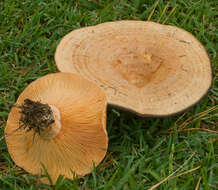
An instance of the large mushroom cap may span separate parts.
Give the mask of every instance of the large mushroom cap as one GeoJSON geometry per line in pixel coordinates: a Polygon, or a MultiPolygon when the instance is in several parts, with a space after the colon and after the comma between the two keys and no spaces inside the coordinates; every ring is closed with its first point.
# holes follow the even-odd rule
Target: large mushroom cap
{"type": "Polygon", "coordinates": [[[91,81],[93,81],[105,90],[109,104],[129,109],[143,115],[163,116],[177,113],[191,106],[199,101],[206,93],[210,87],[212,78],[210,61],[204,47],[201,44],[193,35],[178,27],[158,24],[153,22],[133,21],[119,21],[115,22],[110,22],[80,29],[72,31],[63,38],[57,48],[55,56],[55,60],[59,70],[65,72],[77,73],[91,81]]]}
{"type": "MultiPolygon", "coordinates": [[[[17,165],[29,172],[35,174],[44,174],[43,165],[51,177],[53,183],[55,183],[59,174],[69,178],[73,178],[75,174],[79,176],[83,176],[91,171],[94,164],[96,167],[105,155],[107,148],[108,141],[106,129],[106,100],[105,95],[101,88],[77,75],[66,73],[58,73],[56,74],[50,74],[38,79],[30,84],[19,97],[15,105],[20,105],[27,100],[30,99],[34,101],[43,103],[43,105],[47,104],[51,106],[52,110],[59,110],[60,114],[58,118],[60,122],[61,126],[55,137],[53,135],[51,139],[46,139],[40,135],[33,132],[20,129],[15,132],[13,131],[20,126],[20,120],[21,116],[20,109],[13,107],[9,115],[5,131],[6,134],[11,134],[6,137],[6,140],[9,152],[12,158],[17,165]]],[[[49,183],[45,178],[42,182],[49,183]]],[[[58,116],[54,115],[54,119],[58,116]]]]}

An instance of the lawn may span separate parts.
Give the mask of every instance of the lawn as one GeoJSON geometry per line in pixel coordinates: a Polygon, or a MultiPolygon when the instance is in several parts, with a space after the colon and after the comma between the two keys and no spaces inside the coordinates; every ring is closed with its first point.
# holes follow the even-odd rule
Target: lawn
{"type": "Polygon", "coordinates": [[[139,0],[77,0],[73,1],[49,0],[26,0],[22,1],[16,0],[2,0],[0,4],[0,135],[3,135],[11,104],[15,103],[18,96],[30,82],[49,73],[57,72],[54,60],[54,53],[57,45],[63,36],[74,29],[109,21],[129,19],[134,20],[149,20],[181,27],[195,35],[205,47],[211,60],[214,74],[212,87],[207,95],[196,105],[185,112],[178,115],[164,118],[143,118],[131,113],[111,107],[108,108],[107,129],[109,137],[109,147],[105,158],[93,172],[81,179],[70,180],[60,177],[55,186],[51,186],[40,184],[39,177],[27,173],[15,165],[8,153],[4,137],[0,142],[0,190],[23,190],[54,189],[69,190],[74,189],[93,190],[97,189],[102,190],[126,190],[130,189],[137,190],[149,189],[168,190],[215,190],[218,185],[217,155],[218,143],[217,133],[218,117],[218,75],[217,52],[218,48],[216,43],[217,35],[216,21],[217,17],[216,0],[171,0],[167,1],[139,0]]]}

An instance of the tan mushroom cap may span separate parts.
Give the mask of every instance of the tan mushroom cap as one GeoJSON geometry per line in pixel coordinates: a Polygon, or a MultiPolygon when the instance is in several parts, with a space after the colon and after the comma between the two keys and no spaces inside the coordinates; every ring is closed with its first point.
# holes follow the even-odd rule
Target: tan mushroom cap
{"type": "MultiPolygon", "coordinates": [[[[45,139],[35,133],[35,138],[33,139],[34,134],[33,131],[26,132],[25,130],[21,129],[6,138],[6,141],[10,155],[16,164],[27,171],[33,174],[43,174],[42,163],[50,175],[53,183],[55,183],[59,175],[69,178],[73,178],[76,173],[79,177],[91,172],[93,165],[97,166],[101,161],[105,155],[107,150],[108,141],[106,129],[106,98],[104,93],[101,88],[77,75],[66,73],[57,73],[55,74],[50,74],[38,79],[30,84],[19,97],[16,103],[17,105],[21,105],[26,98],[48,104],[60,111],[60,118],[61,128],[57,135],[51,139],[45,139]]],[[[9,134],[19,127],[20,111],[18,108],[12,108],[6,126],[5,133],[9,134]]],[[[42,178],[43,183],[49,183],[48,178],[42,178]]]]}
{"type": "Polygon", "coordinates": [[[201,44],[193,35],[184,30],[174,26],[164,25],[152,22],[136,21],[119,21],[105,23],[72,31],[62,39],[56,50],[55,59],[58,69],[63,72],[77,73],[89,80],[94,82],[105,90],[107,95],[108,103],[114,105],[131,110],[140,114],[145,115],[164,116],[177,113],[184,110],[198,102],[207,92],[210,87],[212,79],[212,75],[210,61],[204,47],[201,44]]]}

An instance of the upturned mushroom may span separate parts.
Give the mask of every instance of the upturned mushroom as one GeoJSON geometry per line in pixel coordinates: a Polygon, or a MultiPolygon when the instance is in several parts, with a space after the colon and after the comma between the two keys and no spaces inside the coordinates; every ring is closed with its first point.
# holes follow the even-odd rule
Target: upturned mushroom
{"type": "MultiPolygon", "coordinates": [[[[15,105],[12,109],[9,115],[5,131],[6,137],[6,141],[10,155],[17,165],[32,174],[45,174],[45,169],[51,177],[53,185],[55,183],[59,175],[72,179],[76,176],[80,177],[91,172],[94,165],[97,166],[105,156],[107,149],[108,141],[106,129],[106,98],[104,93],[101,88],[77,75],[66,73],[58,73],[54,74],[50,74],[38,79],[30,84],[22,93],[19,97],[15,105]]],[[[41,182],[49,184],[48,178],[44,177],[41,182]]]]}
{"type": "Polygon", "coordinates": [[[203,45],[191,34],[184,30],[174,26],[164,25],[152,22],[136,21],[118,21],[116,22],[110,22],[75,30],[66,35],[61,41],[56,50],[55,59],[58,69],[63,72],[77,73],[89,80],[94,82],[99,86],[105,90],[109,104],[131,110],[141,115],[149,116],[165,116],[174,114],[183,111],[198,102],[207,92],[211,85],[212,75],[210,61],[203,45]]]}

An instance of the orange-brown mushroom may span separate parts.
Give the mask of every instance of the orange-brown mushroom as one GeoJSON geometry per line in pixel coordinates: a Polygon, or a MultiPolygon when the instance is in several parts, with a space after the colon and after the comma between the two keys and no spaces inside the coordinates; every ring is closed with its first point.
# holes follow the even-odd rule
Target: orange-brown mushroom
{"type": "MultiPolygon", "coordinates": [[[[20,167],[33,174],[44,174],[43,165],[51,177],[53,183],[55,183],[59,175],[73,179],[75,174],[80,177],[92,171],[93,165],[97,166],[103,158],[107,150],[108,139],[106,129],[106,98],[104,93],[101,88],[77,75],[66,73],[58,73],[54,74],[50,74],[38,79],[30,84],[22,93],[19,97],[15,105],[10,112],[5,131],[6,137],[6,141],[10,155],[16,164],[20,167]]],[[[49,183],[46,177],[41,179],[45,183],[49,183]]]]}
{"type": "Polygon", "coordinates": [[[143,115],[164,116],[174,114],[184,110],[198,102],[207,92],[210,87],[212,79],[212,75],[210,61],[204,47],[201,44],[193,35],[184,30],[174,26],[164,25],[152,22],[136,21],[119,21],[105,23],[72,31],[63,38],[57,48],[55,55],[55,59],[58,69],[63,72],[77,73],[89,80],[94,82],[104,89],[107,95],[108,103],[114,105],[128,109],[143,115]]]}

